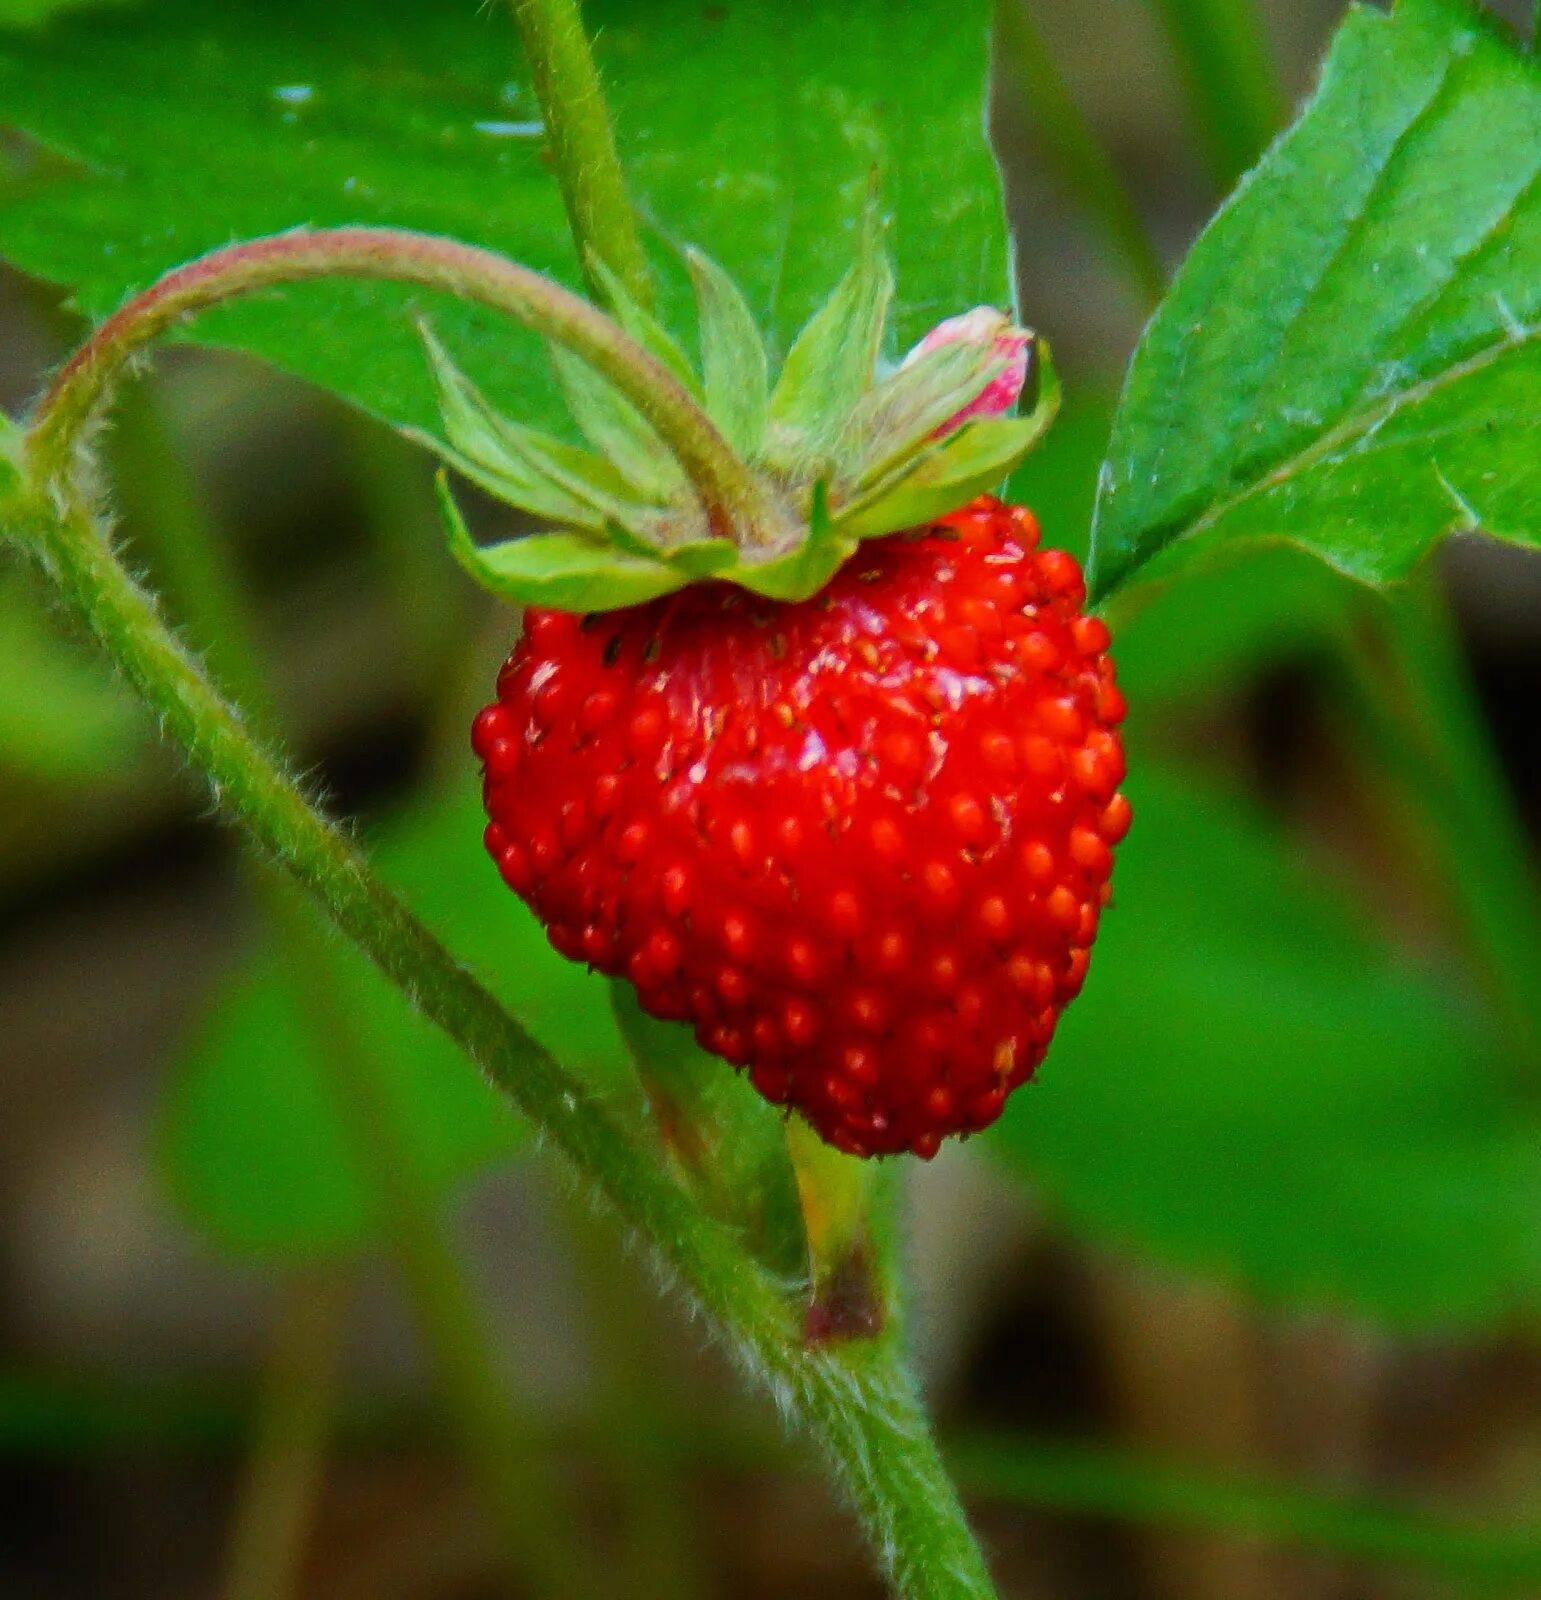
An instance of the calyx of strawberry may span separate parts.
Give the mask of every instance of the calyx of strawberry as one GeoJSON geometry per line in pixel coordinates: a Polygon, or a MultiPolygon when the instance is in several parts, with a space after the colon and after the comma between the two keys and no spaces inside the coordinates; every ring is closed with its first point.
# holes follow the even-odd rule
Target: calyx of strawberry
{"type": "Polygon", "coordinates": [[[1041,437],[1058,408],[1059,390],[1045,343],[986,306],[942,322],[896,366],[884,370],[880,354],[894,277],[870,228],[854,265],[793,342],[773,385],[763,344],[742,294],[722,270],[697,252],[687,256],[697,301],[702,361],[698,375],[672,337],[596,263],[618,334],[700,407],[699,429],[745,487],[731,513],[689,477],[656,428],[604,377],[553,342],[549,355],[572,416],[588,443],[587,449],[537,431],[493,410],[425,327],[423,334],[439,396],[446,438],[420,437],[442,460],[495,497],[539,520],[542,529],[487,548],[474,543],[441,472],[438,488],[455,557],[484,588],[517,602],[588,612],[633,605],[703,579],[727,581],[769,598],[796,601],[816,593],[864,540],[926,524],[999,484],[1041,437]],[[1031,411],[1016,415],[1017,400],[1031,371],[1037,382],[1031,411]]]}

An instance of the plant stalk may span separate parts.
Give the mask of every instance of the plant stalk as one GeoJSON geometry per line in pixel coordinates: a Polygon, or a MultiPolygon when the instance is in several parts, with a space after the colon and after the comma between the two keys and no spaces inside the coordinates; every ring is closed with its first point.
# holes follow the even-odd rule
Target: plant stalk
{"type": "MultiPolygon", "coordinates": [[[[562,1155],[623,1223],[643,1236],[737,1354],[746,1371],[782,1401],[790,1418],[812,1436],[849,1494],[888,1573],[911,1600],[992,1600],[996,1594],[932,1439],[912,1377],[893,1338],[805,1350],[797,1310],[726,1229],[705,1215],[572,1076],[535,1044],[486,989],[374,875],[345,834],[322,817],[165,624],[155,601],[119,563],[105,534],[80,503],[34,491],[4,507],[3,528],[34,553],[119,667],[160,716],[166,731],[210,781],[221,810],[238,822],[254,847],[289,873],[402,992],[451,1037],[562,1155]]],[[[66,434],[58,440],[69,458],[75,441],[66,434]]]]}
{"type": "Polygon", "coordinates": [[[291,1273],[283,1287],[272,1355],[264,1383],[257,1425],[225,1567],[224,1600],[287,1600],[298,1591],[298,1577],[321,1483],[324,1455],[334,1412],[338,1348],[353,1290],[351,1275],[336,1268],[291,1273]]]}
{"type": "Polygon", "coordinates": [[[1279,128],[1285,110],[1263,23],[1255,0],[1151,0],[1178,63],[1192,117],[1218,188],[1225,192],[1256,162],[1279,128]]]}
{"type": "Polygon", "coordinates": [[[652,281],[618,156],[610,119],[576,0],[511,0],[523,47],[543,115],[548,139],[577,252],[593,289],[588,263],[591,252],[617,276],[638,303],[649,308],[653,304],[652,281]]]}
{"type": "MultiPolygon", "coordinates": [[[[413,1168],[411,1149],[326,975],[333,969],[328,951],[289,881],[265,863],[251,863],[250,888],[265,921],[302,1020],[314,1038],[327,1078],[419,1326],[452,1422],[512,1570],[531,1575],[540,1593],[553,1597],[599,1594],[601,1587],[582,1562],[583,1543],[530,1442],[531,1430],[515,1408],[493,1355],[491,1332],[440,1216],[438,1200],[413,1168]]],[[[113,439],[116,463],[133,488],[128,510],[144,536],[178,613],[208,640],[218,674],[237,687],[266,734],[276,737],[280,722],[235,567],[207,518],[151,395],[140,390],[122,408],[113,439]]],[[[296,1443],[253,1485],[251,1528],[239,1537],[232,1556],[241,1564],[231,1584],[248,1600],[270,1600],[257,1580],[278,1579],[286,1526],[293,1540],[302,1508],[296,1443]]]]}
{"type": "Polygon", "coordinates": [[[1525,1074],[1524,1087],[1534,1093],[1541,1061],[1541,918],[1537,914],[1537,864],[1509,784],[1493,747],[1444,596],[1433,574],[1421,574],[1389,603],[1375,608],[1376,633],[1368,640],[1347,645],[1337,664],[1342,695],[1362,745],[1392,780],[1413,835],[1411,845],[1431,862],[1525,1074]]]}
{"type": "Polygon", "coordinates": [[[411,284],[459,296],[508,315],[545,338],[569,348],[616,387],[668,445],[697,491],[712,526],[748,547],[775,541],[779,521],[763,490],[679,380],[598,308],[530,269],[488,250],[440,237],[396,229],[348,228],[300,229],[219,249],[171,271],[100,324],[55,377],[36,409],[26,444],[36,481],[50,486],[71,476],[75,452],[127,362],[166,330],[201,311],[258,290],[329,277],[353,277],[411,284]]]}

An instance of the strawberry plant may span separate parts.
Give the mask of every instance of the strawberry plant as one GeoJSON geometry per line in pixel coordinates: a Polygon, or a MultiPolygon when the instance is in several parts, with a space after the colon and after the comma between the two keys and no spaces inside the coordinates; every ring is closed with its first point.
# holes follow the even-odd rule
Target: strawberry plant
{"type": "MultiPolygon", "coordinates": [[[[987,18],[944,6],[779,7],[514,0],[525,70],[518,81],[460,10],[347,0],[295,46],[261,6],[164,3],[63,16],[0,41],[0,108],[21,137],[0,215],[0,255],[35,280],[66,285],[92,328],[0,437],[0,527],[143,699],[248,847],[269,950],[239,974],[195,1042],[163,1123],[165,1166],[181,1205],[228,1248],[290,1261],[385,1245],[428,1328],[449,1408],[516,1562],[551,1593],[597,1587],[541,1467],[509,1446],[510,1404],[441,1230],[440,1196],[466,1173],[536,1141],[650,1258],[841,1483],[892,1586],[909,1596],[995,1594],[908,1359],[901,1188],[911,1157],[978,1133],[1081,1226],[1297,1301],[1327,1299],[1410,1324],[1480,1320],[1541,1301],[1533,1218],[1541,1164],[1523,1077],[1541,1052],[1541,939],[1527,851],[1482,738],[1425,567],[1447,534],[1541,544],[1541,79],[1532,50],[1469,0],[1352,7],[1298,116],[1273,143],[1269,77],[1242,5],[1162,5],[1218,175],[1239,181],[1171,278],[1017,0],[995,6],[996,74],[1042,114],[1049,159],[1155,306],[1115,404],[1060,387],[1033,301],[1032,238],[1015,240],[1021,292],[1013,321],[1000,187],[979,129],[987,18]],[[366,849],[291,770],[238,591],[196,530],[164,554],[170,609],[116,547],[103,424],[141,359],[162,338],[246,352],[341,397],[436,456],[449,561],[522,614],[516,643],[472,732],[486,819],[469,804],[473,768],[366,849]],[[1301,867],[1272,824],[1121,728],[1126,710],[1227,675],[1286,633],[1324,647],[1354,736],[1403,777],[1410,824],[1459,930],[1459,976],[1440,983],[1387,946],[1326,872],[1301,867]],[[1228,927],[1214,906],[1267,906],[1267,926],[1228,927]]],[[[0,723],[68,774],[140,731],[72,658],[0,723]]],[[[19,688],[56,647],[28,603],[3,641],[19,688]]],[[[439,581],[412,565],[407,606],[439,581]]]]}

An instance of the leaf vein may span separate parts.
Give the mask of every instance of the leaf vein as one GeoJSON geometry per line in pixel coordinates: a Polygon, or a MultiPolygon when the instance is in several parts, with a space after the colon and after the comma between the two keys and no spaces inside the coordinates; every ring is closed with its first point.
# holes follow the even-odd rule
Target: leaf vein
{"type": "MultiPolygon", "coordinates": [[[[1232,433],[1237,440],[1245,439],[1257,429],[1259,415],[1286,353],[1309,312],[1349,261],[1378,207],[1384,204],[1392,189],[1392,181],[1407,157],[1407,149],[1421,131],[1436,119],[1458,87],[1460,59],[1449,58],[1423,102],[1405,124],[1375,171],[1375,176],[1357,209],[1346,217],[1336,243],[1314,280],[1304,287],[1304,291],[1273,341],[1271,356],[1252,391],[1251,403],[1232,433]]],[[[1239,455],[1234,465],[1241,465],[1245,458],[1239,455]]]]}
{"type": "MultiPolygon", "coordinates": [[[[1202,535],[1247,501],[1286,483],[1340,451],[1346,456],[1350,441],[1373,434],[1399,412],[1437,394],[1444,387],[1473,376],[1525,345],[1541,340],[1541,328],[1531,328],[1519,336],[1510,335],[1483,346],[1467,358],[1394,395],[1368,413],[1360,411],[1228,497],[1215,501],[1203,514],[1171,539],[1171,546],[1202,535]]],[[[1388,449],[1402,442],[1398,440],[1376,448],[1388,449]]]]}

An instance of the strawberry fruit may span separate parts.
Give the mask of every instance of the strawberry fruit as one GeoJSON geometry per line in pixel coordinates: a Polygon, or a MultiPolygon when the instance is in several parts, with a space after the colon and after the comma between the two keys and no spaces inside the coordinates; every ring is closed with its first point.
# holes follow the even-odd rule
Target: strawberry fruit
{"type": "Polygon", "coordinates": [[[1115,728],[1123,712],[1102,623],[1079,613],[1084,590],[1073,558],[1039,550],[1032,515],[984,498],[921,532],[868,543],[814,599],[777,605],[716,585],[602,615],[535,611],[473,733],[485,769],[486,845],[506,882],[532,906],[561,953],[631,981],[653,1015],[690,1021],[706,1049],[744,1067],[762,1095],[799,1110],[828,1141],[851,1153],[935,1152],[942,1136],[985,1128],[1044,1056],[1061,1009],[1080,989],[1129,807],[1116,790],[1125,768],[1115,728]]]}
{"type": "Polygon", "coordinates": [[[1043,1059],[1063,1007],[1079,992],[1108,891],[1114,848],[1130,825],[1118,726],[1124,711],[1102,621],[1083,613],[1084,582],[1072,556],[1039,548],[1034,516],[979,493],[1025,454],[1053,411],[1052,375],[1033,337],[986,310],[944,323],[886,378],[875,369],[889,280],[879,258],[868,252],[794,346],[773,393],[745,340],[743,302],[711,264],[694,261],[706,356],[703,391],[665,335],[612,286],[617,320],[701,398],[705,415],[742,456],[758,497],[748,536],[680,471],[641,418],[568,362],[557,367],[598,457],[498,418],[433,346],[450,442],[439,451],[470,477],[559,525],[487,551],[474,545],[445,493],[455,553],[488,588],[535,605],[472,736],[484,768],[487,848],[507,884],[531,906],[561,954],[631,982],[648,1012],[692,1025],[704,1048],[746,1070],[762,1096],[797,1111],[830,1143],[852,1154],[935,1153],[942,1138],[985,1128],[1043,1059]],[[1038,358],[1039,406],[1027,417],[1001,415],[1022,388],[1030,354],[1038,358]]]}

